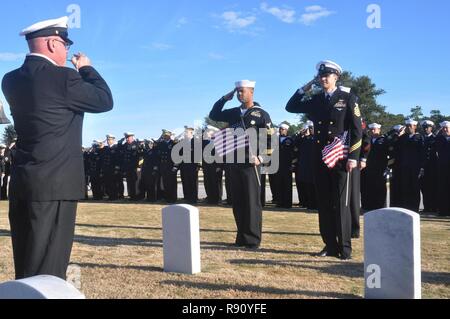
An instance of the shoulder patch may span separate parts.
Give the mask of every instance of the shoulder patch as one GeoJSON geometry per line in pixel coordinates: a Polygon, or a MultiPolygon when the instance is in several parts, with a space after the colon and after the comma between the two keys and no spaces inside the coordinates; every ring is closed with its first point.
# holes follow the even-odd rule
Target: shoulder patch
{"type": "Polygon", "coordinates": [[[352,92],[351,91],[351,88],[345,87],[346,86],[341,86],[339,87],[341,91],[348,93],[352,92]]]}
{"type": "Polygon", "coordinates": [[[361,117],[361,112],[358,104],[356,102],[355,106],[354,111],[355,116],[360,117],[361,117]]]}

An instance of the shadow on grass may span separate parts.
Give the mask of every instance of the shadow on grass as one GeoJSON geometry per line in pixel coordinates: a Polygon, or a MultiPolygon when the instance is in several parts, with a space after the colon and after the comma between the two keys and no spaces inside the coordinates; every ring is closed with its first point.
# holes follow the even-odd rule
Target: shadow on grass
{"type": "Polygon", "coordinates": [[[120,246],[130,246],[153,247],[162,247],[163,245],[162,240],[151,239],[133,238],[123,238],[101,237],[89,236],[79,235],[75,235],[74,240],[75,242],[86,245],[95,246],[113,247],[120,246]]]}
{"type": "Polygon", "coordinates": [[[214,292],[231,290],[232,291],[246,292],[261,293],[279,295],[304,295],[313,298],[327,298],[350,299],[362,299],[358,295],[334,292],[328,292],[312,291],[302,290],[286,289],[271,287],[263,287],[252,285],[235,285],[223,284],[203,283],[184,281],[167,280],[160,283],[163,285],[168,285],[191,289],[200,289],[214,291],[214,292]]]}
{"type": "MultiPolygon", "coordinates": [[[[162,227],[157,227],[135,226],[110,225],[80,224],[76,224],[77,227],[98,228],[108,228],[123,229],[146,230],[162,231],[162,227]]],[[[309,233],[287,232],[263,231],[263,234],[273,235],[277,235],[308,236],[321,236],[317,233],[309,233]]],[[[200,229],[201,232],[225,233],[236,233],[236,230],[211,229],[200,229]]]]}
{"type": "Polygon", "coordinates": [[[422,282],[424,283],[440,285],[450,286],[450,273],[440,272],[422,272],[422,282]]]}
{"type": "Polygon", "coordinates": [[[84,263],[79,263],[75,262],[70,264],[71,265],[80,266],[78,267],[85,268],[97,268],[112,269],[116,270],[117,269],[122,270],[126,269],[130,270],[134,270],[150,272],[164,272],[163,268],[154,266],[148,266],[126,265],[122,265],[106,264],[84,263]]]}
{"type": "Polygon", "coordinates": [[[300,268],[318,271],[324,273],[331,275],[342,276],[353,278],[364,278],[364,263],[347,262],[343,262],[336,259],[336,261],[324,261],[320,259],[316,261],[304,261],[282,260],[266,260],[248,259],[250,260],[242,259],[237,259],[235,260],[229,260],[230,264],[245,265],[260,265],[267,266],[290,267],[300,268]],[[318,263],[320,264],[324,263],[329,265],[323,266],[307,265],[307,263],[318,263]]]}

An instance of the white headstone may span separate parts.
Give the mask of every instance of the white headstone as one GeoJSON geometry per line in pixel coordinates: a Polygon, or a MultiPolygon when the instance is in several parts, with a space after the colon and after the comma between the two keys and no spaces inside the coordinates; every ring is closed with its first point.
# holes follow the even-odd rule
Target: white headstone
{"type": "Polygon", "coordinates": [[[8,282],[0,284],[0,299],[85,299],[85,296],[69,283],[57,277],[44,275],[8,282]]]}
{"type": "Polygon", "coordinates": [[[197,208],[189,205],[173,205],[163,209],[162,213],[163,229],[164,270],[166,272],[171,272],[187,274],[195,274],[201,272],[200,244],[199,223],[199,212],[197,208]]]}
{"type": "Polygon", "coordinates": [[[421,259],[420,236],[420,218],[419,214],[405,209],[395,208],[388,208],[370,212],[364,215],[365,223],[365,249],[365,297],[369,299],[421,299],[421,259]]]}

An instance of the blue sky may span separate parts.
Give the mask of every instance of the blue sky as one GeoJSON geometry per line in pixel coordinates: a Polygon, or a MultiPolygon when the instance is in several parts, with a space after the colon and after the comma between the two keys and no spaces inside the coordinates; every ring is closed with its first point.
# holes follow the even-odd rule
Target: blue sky
{"type": "MultiPolygon", "coordinates": [[[[0,76],[20,66],[27,49],[25,40],[17,35],[20,30],[40,20],[69,15],[66,11],[69,4],[77,4],[81,10],[81,27],[69,30],[74,43],[70,53],[81,51],[87,54],[110,85],[115,99],[115,107],[112,112],[100,115],[87,115],[83,134],[85,145],[89,145],[93,139],[103,138],[106,133],[113,133],[119,136],[126,131],[134,131],[139,138],[159,137],[162,128],[174,130],[203,119],[209,112],[214,102],[231,90],[236,80],[247,79],[258,81],[254,98],[270,113],[276,125],[284,120],[293,121],[296,117],[284,111],[285,104],[296,89],[314,76],[316,63],[324,58],[334,60],[356,75],[368,75],[379,86],[388,92],[378,100],[391,112],[407,114],[414,105],[421,105],[427,114],[432,109],[439,109],[446,114],[450,114],[450,91],[448,87],[450,44],[448,33],[450,26],[450,2],[442,0],[416,1],[397,0],[367,1],[359,0],[337,1],[269,0],[227,1],[223,0],[157,1],[132,0],[120,2],[102,0],[38,1],[16,0],[2,4],[2,27],[0,31],[0,76]],[[377,4],[381,10],[381,29],[369,29],[367,6],[377,4]]],[[[227,105],[236,107],[239,103],[235,100],[227,105]]],[[[0,99],[6,104],[1,93],[0,99]]]]}

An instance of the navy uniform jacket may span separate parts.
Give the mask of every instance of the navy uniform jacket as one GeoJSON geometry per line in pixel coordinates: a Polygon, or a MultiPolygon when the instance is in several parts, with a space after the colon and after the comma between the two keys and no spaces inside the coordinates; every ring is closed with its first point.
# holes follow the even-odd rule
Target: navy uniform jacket
{"type": "Polygon", "coordinates": [[[69,68],[56,66],[45,58],[34,56],[28,56],[22,67],[5,75],[2,82],[2,88],[5,96],[10,106],[18,138],[16,149],[13,155],[14,160],[11,173],[10,192],[12,198],[17,200],[40,201],[77,200],[84,198],[84,190],[85,186],[82,147],[82,129],[84,113],[99,113],[108,111],[113,108],[113,100],[111,92],[107,84],[95,69],[89,66],[81,68],[78,72],[69,68]]]}
{"type": "Polygon", "coordinates": [[[395,146],[397,150],[398,159],[396,159],[400,168],[406,168],[416,170],[418,175],[421,168],[424,168],[425,156],[423,139],[421,135],[417,133],[412,136],[408,136],[410,135],[406,133],[399,138],[395,146]]]}
{"type": "MultiPolygon", "coordinates": [[[[263,110],[259,104],[255,102],[253,108],[249,109],[242,115],[241,107],[236,107],[231,109],[223,110],[224,107],[227,102],[223,97],[220,100],[216,102],[208,117],[214,121],[225,122],[229,124],[230,128],[243,128],[248,129],[252,128],[259,129],[267,129],[267,150],[256,151],[253,155],[262,157],[265,164],[271,160],[268,156],[272,155],[271,142],[271,137],[274,133],[270,116],[265,110],[263,110]]],[[[249,151],[247,148],[246,153],[246,164],[249,164],[249,151]]],[[[258,146],[260,144],[258,139],[258,146]]],[[[259,133],[258,138],[259,140],[259,133]]]]}
{"type": "Polygon", "coordinates": [[[329,104],[326,100],[324,93],[313,95],[310,100],[305,99],[306,94],[299,91],[295,93],[286,106],[286,110],[291,113],[305,113],[314,123],[316,143],[321,150],[330,143],[333,142],[334,138],[344,133],[344,131],[349,131],[350,137],[349,159],[359,161],[362,142],[362,134],[361,113],[358,103],[358,99],[349,89],[340,87],[334,93],[329,104]]]}

